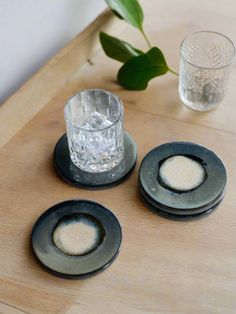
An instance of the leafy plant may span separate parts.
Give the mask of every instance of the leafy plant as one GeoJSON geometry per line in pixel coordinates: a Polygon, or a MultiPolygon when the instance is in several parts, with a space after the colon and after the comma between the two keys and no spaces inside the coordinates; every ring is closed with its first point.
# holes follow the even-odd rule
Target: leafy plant
{"type": "Polygon", "coordinates": [[[123,64],[118,73],[117,78],[120,85],[127,89],[134,90],[144,90],[148,86],[148,82],[153,78],[164,74],[168,72],[178,75],[176,72],[169,68],[162,52],[159,48],[152,46],[143,28],[143,21],[144,17],[143,12],[138,0],[105,0],[108,5],[117,17],[124,20],[140,31],[144,38],[149,48],[148,52],[144,52],[134,47],[127,42],[102,32],[100,34],[100,41],[107,56],[125,64],[123,64]]]}

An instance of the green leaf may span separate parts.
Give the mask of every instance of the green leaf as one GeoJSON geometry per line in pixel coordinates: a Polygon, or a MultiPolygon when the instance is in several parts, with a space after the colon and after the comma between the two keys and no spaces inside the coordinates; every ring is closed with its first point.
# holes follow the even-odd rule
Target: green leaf
{"type": "Polygon", "coordinates": [[[143,16],[143,12],[141,7],[138,1],[136,0],[105,0],[109,7],[118,14],[119,17],[122,18],[136,28],[142,30],[143,16]]]}
{"type": "Polygon", "coordinates": [[[117,38],[111,36],[101,31],[100,36],[100,40],[103,48],[107,56],[121,62],[126,62],[133,57],[136,56],[143,54],[143,52],[133,47],[128,43],[117,38]]]}
{"type": "Polygon", "coordinates": [[[147,87],[148,83],[152,78],[165,74],[169,69],[167,65],[163,54],[159,48],[155,47],[150,49],[147,53],[139,56],[134,57],[126,62],[120,69],[118,73],[118,81],[121,85],[127,89],[134,90],[143,90],[147,87]]]}

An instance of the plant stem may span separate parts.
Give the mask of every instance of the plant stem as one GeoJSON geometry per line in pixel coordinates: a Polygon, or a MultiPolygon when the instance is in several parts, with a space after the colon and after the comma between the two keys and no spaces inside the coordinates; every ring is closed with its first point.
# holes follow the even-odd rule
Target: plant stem
{"type": "Polygon", "coordinates": [[[168,70],[170,70],[168,71],[175,75],[178,76],[179,74],[175,71],[169,68],[168,70]]]}
{"type": "Polygon", "coordinates": [[[153,47],[152,46],[147,36],[142,28],[140,29],[143,36],[145,40],[148,45],[149,48],[153,47]]]}

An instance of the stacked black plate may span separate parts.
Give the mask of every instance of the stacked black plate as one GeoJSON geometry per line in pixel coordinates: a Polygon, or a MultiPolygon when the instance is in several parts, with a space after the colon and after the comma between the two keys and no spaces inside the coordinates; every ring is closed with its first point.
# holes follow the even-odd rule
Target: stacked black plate
{"type": "Polygon", "coordinates": [[[226,170],[221,160],[217,157],[215,153],[202,146],[193,143],[185,142],[175,142],[171,143],[167,143],[155,148],[146,155],[141,164],[139,172],[139,188],[142,199],[149,208],[164,217],[177,220],[188,220],[198,218],[208,214],[214,210],[221,202],[224,196],[227,176],[226,174],[226,170]],[[175,191],[165,186],[160,179],[159,174],[160,165],[167,159],[177,155],[185,156],[198,161],[204,167],[205,173],[205,179],[197,188],[186,191],[175,191]]]}

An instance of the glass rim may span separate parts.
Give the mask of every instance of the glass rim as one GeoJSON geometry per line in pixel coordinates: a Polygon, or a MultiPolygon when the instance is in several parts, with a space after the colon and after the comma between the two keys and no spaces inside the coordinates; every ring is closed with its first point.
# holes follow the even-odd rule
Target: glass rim
{"type": "Polygon", "coordinates": [[[94,88],[90,89],[85,89],[80,91],[73,95],[67,100],[64,110],[64,115],[66,123],[69,123],[74,128],[82,131],[91,132],[96,132],[103,131],[112,127],[117,124],[120,120],[124,112],[124,109],[123,104],[120,98],[116,95],[106,90],[97,88],[94,88]],[[68,117],[67,108],[69,107],[70,103],[71,100],[78,95],[85,92],[89,92],[87,91],[96,91],[103,92],[110,95],[115,98],[118,104],[119,104],[121,109],[118,117],[111,125],[104,127],[100,129],[94,130],[89,130],[85,128],[77,126],[73,122],[72,123],[68,117]]]}
{"type": "Polygon", "coordinates": [[[236,50],[235,46],[233,42],[230,38],[223,34],[215,31],[211,31],[203,30],[202,31],[198,31],[188,34],[182,41],[180,47],[180,55],[186,62],[195,67],[197,67],[201,69],[213,70],[217,70],[222,69],[228,67],[233,63],[236,56],[236,50]],[[232,46],[233,48],[233,56],[230,62],[229,62],[224,65],[216,67],[212,67],[200,66],[186,59],[184,55],[183,56],[182,48],[185,41],[193,35],[199,34],[200,33],[207,33],[216,34],[228,40],[232,46]]]}

